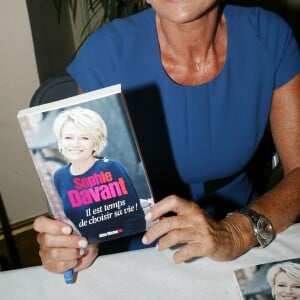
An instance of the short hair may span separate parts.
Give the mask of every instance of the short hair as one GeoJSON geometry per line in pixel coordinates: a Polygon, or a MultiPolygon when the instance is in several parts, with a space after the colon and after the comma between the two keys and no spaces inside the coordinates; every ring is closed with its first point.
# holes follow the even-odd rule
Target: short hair
{"type": "Polygon", "coordinates": [[[274,292],[276,276],[281,272],[282,272],[286,273],[289,277],[300,281],[300,265],[299,263],[289,262],[291,261],[287,262],[279,263],[277,264],[272,266],[268,271],[266,277],[269,284],[272,289],[272,294],[274,298],[274,292]]]}
{"type": "Polygon", "coordinates": [[[101,116],[96,112],[90,109],[83,108],[79,107],[63,110],[56,118],[53,127],[54,131],[57,141],[60,152],[62,148],[61,146],[62,130],[65,124],[70,121],[74,123],[77,126],[88,132],[92,139],[95,144],[95,150],[94,154],[100,154],[104,149],[106,145],[107,141],[107,128],[105,123],[101,116]]]}

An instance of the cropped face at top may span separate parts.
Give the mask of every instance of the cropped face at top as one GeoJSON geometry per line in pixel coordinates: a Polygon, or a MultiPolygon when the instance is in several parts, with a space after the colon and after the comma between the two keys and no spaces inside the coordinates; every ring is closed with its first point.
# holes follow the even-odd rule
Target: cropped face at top
{"type": "Polygon", "coordinates": [[[200,16],[204,15],[208,11],[217,4],[220,2],[217,0],[151,0],[151,4],[152,6],[160,17],[168,20],[172,22],[180,24],[181,23],[186,23],[194,20],[200,16]]]}
{"type": "Polygon", "coordinates": [[[285,272],[284,271],[280,271],[275,277],[274,286],[273,292],[276,300],[300,300],[300,280],[297,280],[297,279],[290,276],[285,272]]]}
{"type": "Polygon", "coordinates": [[[59,151],[70,161],[83,160],[101,153],[106,145],[107,137],[107,130],[104,122],[100,115],[91,110],[77,107],[76,108],[63,111],[56,119],[54,123],[54,131],[57,139],[59,151]]]}

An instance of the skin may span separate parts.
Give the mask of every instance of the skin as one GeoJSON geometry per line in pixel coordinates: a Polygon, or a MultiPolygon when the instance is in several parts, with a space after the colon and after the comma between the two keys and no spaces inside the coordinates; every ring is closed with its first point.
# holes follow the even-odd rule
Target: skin
{"type": "Polygon", "coordinates": [[[223,15],[220,19],[218,7],[215,1],[157,1],[152,1],[153,8],[157,11],[156,21],[161,54],[162,63],[167,73],[175,82],[185,85],[198,85],[211,80],[219,74],[225,64],[227,43],[226,24],[223,15]],[[195,64],[200,65],[200,70],[195,70],[195,64]]]}
{"type": "Polygon", "coordinates": [[[93,157],[93,153],[95,145],[90,135],[83,129],[76,125],[71,120],[63,126],[62,130],[61,145],[62,149],[62,153],[71,164],[70,170],[73,175],[81,174],[82,173],[93,165],[96,159],[93,157]]]}
{"type": "MultiPolygon", "coordinates": [[[[161,52],[162,64],[169,75],[176,83],[187,85],[196,85],[207,82],[217,76],[222,70],[226,57],[227,40],[226,29],[226,21],[223,16],[219,16],[218,8],[215,1],[205,0],[152,0],[151,4],[158,14],[156,20],[161,52]],[[200,71],[194,70],[195,63],[202,65],[200,71]]],[[[147,216],[147,220],[161,220],[146,232],[143,238],[145,245],[158,239],[158,249],[162,250],[177,245],[181,245],[174,255],[174,262],[179,263],[196,257],[205,256],[210,257],[215,260],[230,260],[239,256],[258,243],[252,233],[252,226],[248,218],[240,214],[234,214],[223,220],[217,221],[210,217],[199,207],[187,199],[183,199],[175,195],[170,195],[154,205],[147,216]],[[176,216],[163,218],[164,213],[174,212],[176,216]]],[[[252,203],[250,207],[263,214],[270,219],[277,233],[283,231],[300,217],[300,102],[300,74],[274,91],[270,117],[271,129],[274,140],[284,171],[284,179],[270,191],[252,203]]],[[[95,258],[96,251],[93,247],[85,248],[85,254],[81,257],[79,243],[86,241],[81,237],[63,233],[65,229],[70,227],[66,224],[39,216],[34,223],[34,228],[39,232],[38,239],[41,249],[40,254],[44,268],[56,272],[60,272],[75,266],[75,270],[80,270],[90,265],[95,258]]]]}
{"type": "Polygon", "coordinates": [[[275,280],[274,291],[275,299],[278,300],[300,300],[300,281],[290,277],[284,272],[279,272],[276,277],[275,280]]]}

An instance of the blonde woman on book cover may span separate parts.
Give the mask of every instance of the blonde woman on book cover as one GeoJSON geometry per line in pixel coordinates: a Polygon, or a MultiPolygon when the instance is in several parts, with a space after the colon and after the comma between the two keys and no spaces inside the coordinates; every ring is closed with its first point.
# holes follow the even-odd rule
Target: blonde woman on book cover
{"type": "Polygon", "coordinates": [[[54,130],[58,143],[59,150],[69,163],[55,171],[53,178],[55,186],[62,201],[65,214],[72,222],[80,233],[88,239],[89,243],[94,244],[100,240],[99,234],[102,242],[111,239],[111,235],[106,236],[107,232],[114,233],[115,237],[119,238],[133,234],[138,231],[145,231],[145,216],[141,206],[139,197],[135,189],[132,181],[125,168],[119,161],[106,157],[100,157],[107,143],[107,128],[105,123],[101,116],[96,112],[88,108],[74,107],[76,108],[67,109],[59,113],[54,123],[54,130]],[[106,187],[105,192],[96,194],[100,197],[105,197],[105,199],[97,199],[92,202],[93,194],[88,193],[92,189],[96,189],[106,187]],[[126,214],[121,213],[115,217],[122,209],[129,206],[135,208],[134,212],[126,214]],[[87,218],[86,212],[89,208],[89,218],[87,218]],[[95,209],[97,210],[97,214],[90,213],[95,209]],[[83,219],[89,224],[81,224],[83,219]],[[117,202],[118,205],[108,205],[117,202]]]}
{"type": "Polygon", "coordinates": [[[284,300],[288,299],[295,300],[300,300],[300,264],[291,262],[283,262],[285,263],[280,263],[273,266],[268,270],[267,275],[267,280],[270,286],[272,291],[272,295],[275,300],[284,300]]]}
{"type": "MultiPolygon", "coordinates": [[[[155,242],[160,251],[175,246],[174,261],[180,263],[196,257],[209,257],[215,260],[232,260],[256,246],[267,247],[274,239],[276,234],[286,229],[300,218],[300,59],[299,48],[291,29],[283,19],[271,12],[258,7],[245,7],[227,4],[216,0],[152,0],[150,8],[124,19],[115,20],[93,33],[86,41],[67,70],[77,83],[82,93],[117,83],[121,83],[156,202],[147,215],[146,220],[160,220],[137,239],[131,249],[155,242]],[[260,146],[267,128],[270,128],[276,149],[282,165],[284,176],[270,191],[261,193],[252,182],[249,166],[260,146]]],[[[41,248],[41,259],[46,269],[56,272],[72,267],[78,270],[89,266],[96,256],[86,255],[83,263],[79,265],[81,239],[75,236],[62,234],[68,229],[66,224],[40,217],[33,226],[39,232],[38,238],[41,248]]]]}

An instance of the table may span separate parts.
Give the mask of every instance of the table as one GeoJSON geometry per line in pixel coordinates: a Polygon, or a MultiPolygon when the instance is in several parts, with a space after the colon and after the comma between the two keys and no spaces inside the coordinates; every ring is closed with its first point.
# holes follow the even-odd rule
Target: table
{"type": "Polygon", "coordinates": [[[297,223],[278,235],[271,245],[264,249],[255,248],[235,260],[227,262],[217,262],[207,258],[200,258],[188,263],[175,264],[172,259],[173,250],[168,250],[160,252],[154,248],[109,255],[99,257],[89,269],[82,271],[78,274],[76,283],[69,285],[65,284],[62,275],[48,272],[42,266],[0,272],[0,300],[16,300],[20,299],[41,300],[95,299],[112,300],[128,299],[151,300],[159,299],[186,300],[198,299],[213,300],[234,300],[239,299],[237,290],[233,275],[234,269],[254,264],[260,264],[274,261],[300,257],[300,223],[297,223]]]}

